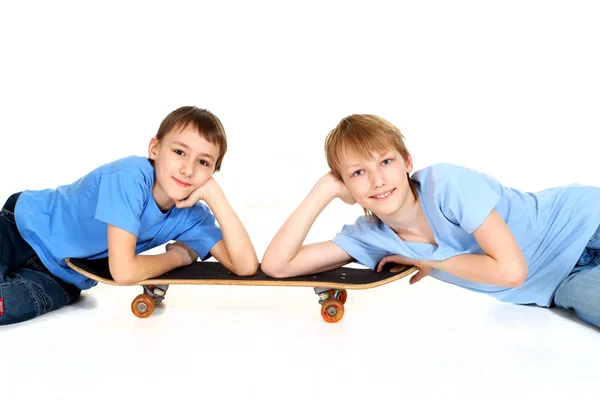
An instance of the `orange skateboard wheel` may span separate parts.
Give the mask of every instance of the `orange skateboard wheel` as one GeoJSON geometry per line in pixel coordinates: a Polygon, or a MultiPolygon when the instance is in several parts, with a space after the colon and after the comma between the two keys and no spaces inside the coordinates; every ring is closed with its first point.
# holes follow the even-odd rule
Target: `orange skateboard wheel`
{"type": "Polygon", "coordinates": [[[343,303],[339,300],[335,299],[328,299],[322,304],[321,311],[321,315],[324,320],[329,323],[335,323],[339,322],[342,318],[344,314],[344,307],[343,303]]]}
{"type": "Polygon", "coordinates": [[[140,294],[132,301],[131,307],[133,314],[140,318],[146,318],[150,316],[154,310],[155,306],[154,300],[147,294],[140,294]]]}

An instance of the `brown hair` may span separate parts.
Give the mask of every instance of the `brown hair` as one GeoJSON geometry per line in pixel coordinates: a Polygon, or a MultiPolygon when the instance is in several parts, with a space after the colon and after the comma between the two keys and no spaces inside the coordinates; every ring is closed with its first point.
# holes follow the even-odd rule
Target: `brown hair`
{"type": "Polygon", "coordinates": [[[215,163],[215,171],[219,171],[225,154],[227,150],[227,140],[225,130],[218,117],[209,111],[205,109],[198,108],[194,106],[183,106],[169,113],[161,123],[157,133],[156,138],[160,141],[170,132],[178,128],[181,131],[191,124],[196,128],[204,139],[213,144],[219,146],[220,153],[218,158],[215,163]]]}
{"type": "MultiPolygon", "coordinates": [[[[325,152],[328,165],[334,175],[341,180],[341,165],[340,154],[345,150],[362,157],[370,158],[373,151],[384,152],[393,148],[408,162],[409,153],[404,141],[404,137],[399,128],[386,120],[375,115],[365,114],[352,114],[342,119],[338,124],[327,136],[325,142],[325,152]]],[[[408,181],[415,203],[418,197],[414,182],[407,173],[408,181]]],[[[365,214],[370,215],[378,221],[378,218],[365,209],[365,214]]]]}

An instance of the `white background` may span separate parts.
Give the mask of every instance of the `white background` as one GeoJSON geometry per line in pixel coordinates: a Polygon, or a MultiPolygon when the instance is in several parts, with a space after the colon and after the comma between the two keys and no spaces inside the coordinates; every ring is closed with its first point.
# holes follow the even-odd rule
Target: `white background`
{"type": "MultiPolygon", "coordinates": [[[[323,149],[324,137],[342,117],[352,113],[375,113],[389,120],[404,132],[417,169],[438,162],[454,162],[489,173],[508,185],[528,192],[569,183],[600,184],[598,168],[600,91],[600,13],[595,1],[520,1],[384,2],[329,1],[99,2],[4,2],[0,3],[0,202],[18,190],[47,188],[69,183],[99,165],[130,154],[145,155],[148,142],[167,113],[185,104],[208,108],[220,117],[228,134],[230,149],[216,178],[248,229],[260,257],[283,221],[327,169],[323,149]]],[[[411,288],[405,282],[351,295],[352,311],[337,325],[323,324],[312,290],[191,287],[171,290],[168,310],[147,320],[135,320],[127,306],[136,290],[99,285],[80,304],[19,326],[1,328],[0,377],[9,399],[39,395],[44,389],[51,398],[96,398],[113,393],[146,395],[145,387],[161,395],[222,398],[225,389],[239,397],[350,397],[473,398],[547,393],[575,395],[591,384],[600,359],[598,332],[552,311],[505,305],[428,279],[411,288]],[[90,371],[104,383],[123,383],[124,389],[91,386],[90,371]],[[147,368],[130,374],[136,362],[147,368]]],[[[335,201],[318,220],[307,241],[328,239],[363,211],[335,201]]]]}

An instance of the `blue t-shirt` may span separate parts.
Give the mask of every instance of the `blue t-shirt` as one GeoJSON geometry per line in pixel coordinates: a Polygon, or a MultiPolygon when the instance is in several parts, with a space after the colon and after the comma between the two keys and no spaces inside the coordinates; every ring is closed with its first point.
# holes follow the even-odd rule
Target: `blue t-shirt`
{"type": "Polygon", "coordinates": [[[413,175],[420,203],[431,226],[438,245],[404,241],[388,226],[381,222],[374,222],[366,216],[359,217],[353,225],[344,225],[342,231],[331,240],[362,264],[373,269],[385,255],[398,254],[417,260],[444,260],[460,254],[484,254],[472,234],[483,222],[494,208],[507,224],[520,247],[528,264],[528,277],[522,286],[511,288],[468,281],[434,268],[430,274],[434,278],[477,292],[485,293],[503,301],[519,304],[537,304],[541,306],[549,306],[558,285],[572,270],[600,223],[600,188],[578,185],[571,185],[553,188],[534,193],[521,191],[501,185],[497,180],[483,173],[459,166],[444,163],[431,166],[416,172],[413,175]]]}
{"type": "Polygon", "coordinates": [[[146,157],[130,156],[101,166],[71,184],[52,189],[23,192],[18,199],[15,209],[16,224],[23,238],[35,251],[45,266],[57,277],[82,289],[87,289],[95,285],[96,281],[90,280],[67,267],[64,259],[68,257],[94,259],[108,257],[107,223],[134,234],[137,238],[136,254],[164,244],[172,240],[183,242],[195,251],[203,261],[210,257],[210,250],[222,237],[222,233],[208,207],[200,202],[191,207],[179,209],[175,207],[163,213],[159,208],[151,194],[156,172],[146,157]]]}

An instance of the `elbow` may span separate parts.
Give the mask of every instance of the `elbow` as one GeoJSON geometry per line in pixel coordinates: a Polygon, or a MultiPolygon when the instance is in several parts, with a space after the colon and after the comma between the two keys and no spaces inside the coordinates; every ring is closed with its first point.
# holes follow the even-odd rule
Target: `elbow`
{"type": "Polygon", "coordinates": [[[519,263],[513,264],[512,268],[508,269],[509,273],[507,274],[506,279],[505,286],[513,288],[520,287],[525,283],[528,276],[528,267],[526,262],[519,263]]]}
{"type": "Polygon", "coordinates": [[[246,276],[252,276],[256,274],[258,270],[259,266],[258,259],[255,257],[251,257],[248,261],[241,263],[238,267],[235,272],[237,276],[243,277],[246,276]]]}
{"type": "Polygon", "coordinates": [[[511,287],[509,288],[514,288],[522,286],[525,283],[526,279],[526,274],[525,277],[518,276],[508,280],[506,286],[511,287]]]}
{"type": "Polygon", "coordinates": [[[114,282],[118,285],[122,285],[126,286],[135,284],[138,280],[131,274],[126,274],[120,273],[118,274],[113,274],[113,278],[114,282]]]}
{"type": "Polygon", "coordinates": [[[236,271],[236,275],[240,276],[241,277],[247,277],[252,276],[256,274],[258,270],[258,263],[254,264],[252,264],[236,271]]]}
{"type": "Polygon", "coordinates": [[[284,278],[289,277],[285,274],[287,269],[286,266],[281,263],[275,263],[267,259],[263,259],[260,267],[262,272],[269,277],[274,278],[284,278]]]}
{"type": "Polygon", "coordinates": [[[111,275],[115,284],[120,285],[126,286],[135,284],[139,279],[133,274],[133,269],[126,266],[115,265],[111,263],[109,266],[111,275]]]}

